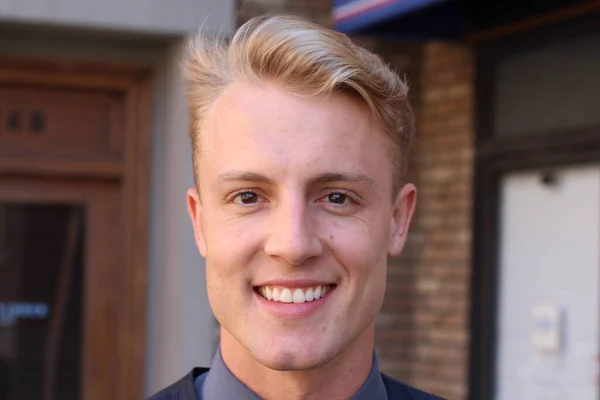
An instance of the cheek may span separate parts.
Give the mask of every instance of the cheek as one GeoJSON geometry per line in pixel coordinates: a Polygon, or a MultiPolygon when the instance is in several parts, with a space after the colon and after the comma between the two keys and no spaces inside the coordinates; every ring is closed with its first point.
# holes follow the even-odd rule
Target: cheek
{"type": "Polygon", "coordinates": [[[386,225],[380,221],[374,220],[360,219],[352,217],[344,220],[336,220],[332,221],[327,224],[325,236],[334,255],[346,269],[349,275],[358,275],[363,276],[367,274],[378,273],[382,270],[385,270],[385,266],[387,259],[387,246],[389,229],[385,229],[386,225]]]}
{"type": "Polygon", "coordinates": [[[238,221],[228,221],[218,218],[218,213],[214,213],[212,219],[207,220],[205,234],[207,246],[206,257],[206,272],[208,297],[213,311],[218,321],[225,326],[231,326],[242,311],[250,292],[246,290],[251,276],[251,262],[256,253],[256,234],[248,227],[238,221]]]}
{"type": "Polygon", "coordinates": [[[385,230],[381,228],[381,224],[366,224],[361,221],[359,223],[335,224],[335,229],[331,230],[331,248],[338,263],[344,268],[346,275],[345,279],[347,283],[342,300],[345,306],[340,308],[341,312],[341,318],[346,318],[348,332],[354,332],[361,331],[374,321],[381,308],[385,294],[387,251],[385,235],[385,230]]]}
{"type": "Polygon", "coordinates": [[[220,218],[219,212],[215,212],[205,220],[206,256],[207,266],[209,270],[213,270],[215,276],[227,277],[240,271],[244,271],[249,263],[249,259],[256,253],[260,237],[257,225],[243,218],[231,220],[233,219],[220,218]]]}

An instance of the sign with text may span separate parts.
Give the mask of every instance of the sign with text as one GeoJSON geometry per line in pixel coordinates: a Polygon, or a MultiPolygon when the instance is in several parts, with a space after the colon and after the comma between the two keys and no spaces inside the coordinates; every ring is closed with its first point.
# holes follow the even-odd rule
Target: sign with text
{"type": "Polygon", "coordinates": [[[44,303],[18,302],[0,302],[0,327],[10,327],[17,321],[21,319],[43,319],[47,318],[49,312],[49,308],[48,304],[44,303]]]}

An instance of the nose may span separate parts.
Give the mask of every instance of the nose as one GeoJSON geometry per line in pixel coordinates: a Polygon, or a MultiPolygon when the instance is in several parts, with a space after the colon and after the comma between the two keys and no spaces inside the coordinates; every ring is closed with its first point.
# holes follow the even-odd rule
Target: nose
{"type": "Polygon", "coordinates": [[[300,201],[291,201],[286,204],[281,203],[273,209],[269,221],[269,234],[264,246],[264,250],[267,255],[279,258],[294,266],[300,265],[310,259],[319,256],[323,251],[323,245],[315,230],[315,222],[311,217],[310,212],[304,202],[300,201]]]}

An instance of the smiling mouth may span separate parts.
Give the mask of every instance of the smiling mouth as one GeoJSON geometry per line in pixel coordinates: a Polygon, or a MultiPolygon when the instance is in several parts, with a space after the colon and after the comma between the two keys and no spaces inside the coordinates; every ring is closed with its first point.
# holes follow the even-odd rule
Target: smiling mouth
{"type": "Polygon", "coordinates": [[[331,284],[326,285],[320,285],[312,287],[302,288],[293,288],[266,286],[255,287],[254,289],[259,295],[268,300],[273,302],[288,303],[299,303],[312,302],[321,299],[330,291],[334,289],[337,285],[331,284]]]}

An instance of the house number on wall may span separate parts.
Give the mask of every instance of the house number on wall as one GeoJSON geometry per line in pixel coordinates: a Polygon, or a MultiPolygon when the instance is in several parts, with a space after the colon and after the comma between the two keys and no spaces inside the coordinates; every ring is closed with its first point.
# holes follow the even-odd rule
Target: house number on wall
{"type": "Polygon", "coordinates": [[[0,110],[0,121],[1,123],[0,132],[15,134],[29,133],[30,134],[40,134],[44,132],[46,123],[44,114],[39,111],[26,111],[18,109],[7,110],[0,110]]]}

